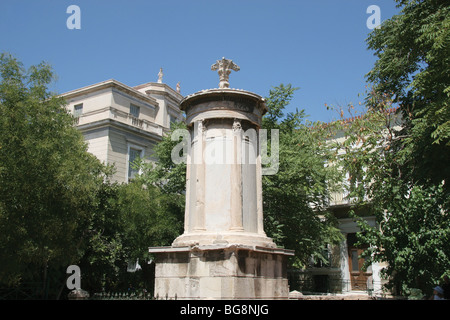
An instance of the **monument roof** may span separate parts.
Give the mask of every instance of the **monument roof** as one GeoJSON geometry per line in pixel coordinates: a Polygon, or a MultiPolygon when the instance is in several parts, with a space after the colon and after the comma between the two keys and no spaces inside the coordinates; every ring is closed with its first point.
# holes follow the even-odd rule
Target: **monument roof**
{"type": "Polygon", "coordinates": [[[267,111],[267,107],[265,103],[265,99],[259,95],[255,93],[245,90],[241,89],[227,88],[213,88],[199,91],[195,93],[188,95],[181,101],[180,106],[181,110],[185,111],[187,107],[191,104],[195,102],[205,101],[232,100],[253,100],[262,110],[262,114],[265,114],[267,111]]]}

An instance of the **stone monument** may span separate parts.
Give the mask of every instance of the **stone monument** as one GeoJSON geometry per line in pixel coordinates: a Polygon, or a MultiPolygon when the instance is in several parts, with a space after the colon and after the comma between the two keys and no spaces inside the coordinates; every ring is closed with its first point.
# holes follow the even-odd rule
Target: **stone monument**
{"type": "Polygon", "coordinates": [[[149,248],[149,252],[155,254],[155,296],[163,298],[192,299],[287,299],[289,295],[286,266],[288,256],[293,255],[293,251],[277,248],[272,239],[266,236],[263,226],[261,158],[258,134],[263,114],[267,111],[264,99],[255,93],[229,88],[229,75],[231,70],[238,71],[239,67],[230,60],[223,58],[212,65],[211,69],[218,71],[220,78],[219,88],[200,91],[184,98],[180,107],[186,114],[186,122],[191,140],[187,153],[186,198],[184,233],[174,240],[171,247],[149,248]]]}

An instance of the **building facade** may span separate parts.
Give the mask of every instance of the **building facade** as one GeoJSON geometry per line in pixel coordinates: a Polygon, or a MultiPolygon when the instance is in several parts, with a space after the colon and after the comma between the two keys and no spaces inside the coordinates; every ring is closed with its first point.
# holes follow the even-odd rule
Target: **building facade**
{"type": "Polygon", "coordinates": [[[161,139],[164,133],[169,132],[171,123],[175,121],[182,121],[183,117],[178,105],[183,97],[178,91],[173,89],[161,81],[146,83],[135,87],[131,87],[112,79],[61,94],[66,100],[68,110],[73,113],[77,120],[76,125],[83,135],[88,145],[88,151],[93,154],[100,160],[106,164],[114,164],[115,172],[112,179],[120,183],[127,182],[135,176],[138,171],[133,165],[133,161],[138,157],[151,161],[154,147],[161,139]]]}

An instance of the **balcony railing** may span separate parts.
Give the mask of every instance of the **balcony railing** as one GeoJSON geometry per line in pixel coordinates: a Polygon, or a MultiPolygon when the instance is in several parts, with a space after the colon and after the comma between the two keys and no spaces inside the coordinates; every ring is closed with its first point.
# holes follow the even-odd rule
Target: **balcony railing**
{"type": "Polygon", "coordinates": [[[162,135],[163,133],[163,128],[160,126],[154,123],[144,119],[141,119],[137,118],[130,114],[129,113],[127,119],[128,117],[127,123],[133,126],[149,132],[157,133],[158,135],[162,135]]]}
{"type": "Polygon", "coordinates": [[[342,205],[350,204],[350,201],[348,197],[348,192],[334,192],[333,194],[332,192],[330,204],[331,206],[342,205]]]}
{"type": "Polygon", "coordinates": [[[144,124],[144,120],[143,119],[139,119],[131,115],[130,114],[131,123],[132,125],[140,128],[143,128],[144,124]]]}

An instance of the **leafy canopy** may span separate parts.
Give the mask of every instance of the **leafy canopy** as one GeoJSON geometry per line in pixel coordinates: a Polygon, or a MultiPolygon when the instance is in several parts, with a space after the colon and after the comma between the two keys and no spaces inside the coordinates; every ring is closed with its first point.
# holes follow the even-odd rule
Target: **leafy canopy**
{"type": "Polygon", "coordinates": [[[450,57],[449,53],[450,31],[450,5],[445,1],[430,1],[397,0],[398,6],[402,8],[401,13],[384,22],[379,29],[375,29],[367,38],[368,48],[373,50],[378,60],[367,76],[372,88],[366,98],[367,114],[343,125],[345,139],[339,147],[342,151],[342,167],[351,175],[348,184],[349,198],[355,200],[355,212],[365,212],[376,217],[377,225],[374,229],[362,219],[358,221],[363,232],[359,234],[360,243],[370,245],[365,254],[367,264],[373,261],[388,263],[382,272],[389,280],[389,286],[395,289],[397,294],[404,294],[414,287],[428,293],[446,271],[450,262],[449,238],[450,234],[449,198],[450,120],[450,57]]]}
{"type": "Polygon", "coordinates": [[[13,283],[25,279],[39,281],[45,278],[47,268],[54,269],[69,265],[80,256],[86,224],[91,218],[96,199],[96,192],[103,181],[105,169],[95,157],[87,152],[87,147],[81,134],[73,127],[74,119],[66,110],[64,101],[48,90],[48,85],[54,78],[50,65],[41,63],[26,70],[18,60],[9,54],[1,53],[0,58],[0,259],[2,263],[0,270],[0,283],[13,283]]]}

